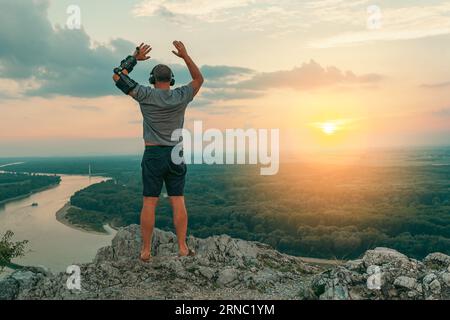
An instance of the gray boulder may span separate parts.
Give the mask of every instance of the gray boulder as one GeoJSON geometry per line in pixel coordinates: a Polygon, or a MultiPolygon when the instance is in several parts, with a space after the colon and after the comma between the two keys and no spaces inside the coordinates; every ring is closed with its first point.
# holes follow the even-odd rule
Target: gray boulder
{"type": "Polygon", "coordinates": [[[12,300],[16,298],[20,291],[20,286],[18,282],[11,278],[7,278],[0,281],[0,300],[12,300]]]}
{"type": "Polygon", "coordinates": [[[447,256],[439,253],[429,254],[423,262],[408,258],[407,256],[395,250],[387,248],[376,248],[372,250],[368,250],[361,259],[349,262],[314,276],[311,282],[313,298],[326,299],[450,299],[450,289],[448,285],[450,278],[447,268],[447,256]]]}
{"type": "Polygon", "coordinates": [[[395,268],[410,268],[408,267],[417,268],[417,261],[409,259],[407,256],[395,250],[381,247],[374,248],[376,249],[366,251],[362,259],[363,262],[366,268],[367,267],[374,265],[380,266],[389,264],[391,266],[395,268]]]}
{"type": "Polygon", "coordinates": [[[432,268],[443,269],[450,268],[450,256],[446,255],[442,253],[431,253],[424,258],[424,263],[428,266],[432,268]]]}
{"type": "Polygon", "coordinates": [[[408,290],[415,290],[418,288],[418,284],[416,279],[410,277],[404,276],[398,276],[394,281],[394,286],[407,289],[408,290]]]}
{"type": "Polygon", "coordinates": [[[221,270],[218,277],[217,282],[218,285],[223,287],[226,286],[233,286],[238,282],[240,273],[239,270],[232,268],[226,268],[228,269],[221,270]]]}

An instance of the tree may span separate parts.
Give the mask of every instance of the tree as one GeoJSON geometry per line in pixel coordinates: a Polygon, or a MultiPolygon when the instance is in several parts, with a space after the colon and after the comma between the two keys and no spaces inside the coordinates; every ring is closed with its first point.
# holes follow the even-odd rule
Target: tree
{"type": "Polygon", "coordinates": [[[0,241],[0,272],[5,268],[3,267],[10,265],[12,259],[23,256],[24,255],[25,247],[29,240],[14,242],[11,240],[14,235],[13,231],[7,230],[0,241]]]}

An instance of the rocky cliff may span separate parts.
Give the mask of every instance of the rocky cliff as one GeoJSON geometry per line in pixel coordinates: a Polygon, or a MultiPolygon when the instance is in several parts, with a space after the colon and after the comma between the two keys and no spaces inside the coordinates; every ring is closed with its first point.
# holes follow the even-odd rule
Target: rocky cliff
{"type": "Polygon", "coordinates": [[[80,265],[81,277],[81,290],[67,288],[68,273],[54,274],[38,268],[31,268],[15,272],[0,281],[0,299],[446,299],[450,298],[450,256],[438,253],[430,254],[422,261],[411,259],[396,251],[385,248],[369,249],[361,259],[332,266],[307,263],[300,258],[282,254],[261,243],[233,239],[224,235],[201,239],[190,237],[187,244],[198,252],[195,257],[178,258],[175,234],[155,229],[153,245],[153,259],[145,264],[138,259],[140,247],[139,226],[133,225],[119,231],[110,246],[100,249],[92,263],[80,265]]]}

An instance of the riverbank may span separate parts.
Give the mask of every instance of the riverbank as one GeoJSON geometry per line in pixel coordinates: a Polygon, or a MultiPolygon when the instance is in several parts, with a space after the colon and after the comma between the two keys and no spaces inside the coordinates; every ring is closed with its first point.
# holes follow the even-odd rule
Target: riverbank
{"type": "Polygon", "coordinates": [[[10,198],[3,200],[0,201],[0,205],[3,205],[8,203],[11,202],[27,198],[36,193],[44,191],[57,187],[59,184],[59,182],[53,184],[36,189],[30,191],[29,193],[21,195],[16,197],[10,198]]]}
{"type": "Polygon", "coordinates": [[[66,216],[70,208],[77,208],[69,203],[71,202],[67,202],[62,208],[57,211],[55,215],[57,221],[65,225],[66,226],[79,231],[86,232],[91,234],[100,235],[108,235],[112,234],[115,230],[115,229],[108,225],[103,226],[105,230],[104,232],[100,232],[95,230],[93,230],[86,226],[73,224],[69,220],[66,216]]]}
{"type": "MultiPolygon", "coordinates": [[[[105,180],[107,178],[60,174],[61,180],[59,185],[49,190],[32,194],[29,198],[13,201],[0,207],[0,230],[12,230],[15,234],[14,239],[18,241],[29,240],[25,256],[13,260],[19,265],[26,266],[43,266],[54,272],[65,271],[67,267],[75,261],[82,263],[92,261],[98,249],[109,244],[115,232],[98,234],[77,230],[71,226],[67,226],[58,221],[55,216],[56,212],[78,191],[105,180]],[[37,207],[32,207],[31,203],[39,203],[37,207]]],[[[103,231],[99,227],[97,231],[103,231]]]]}

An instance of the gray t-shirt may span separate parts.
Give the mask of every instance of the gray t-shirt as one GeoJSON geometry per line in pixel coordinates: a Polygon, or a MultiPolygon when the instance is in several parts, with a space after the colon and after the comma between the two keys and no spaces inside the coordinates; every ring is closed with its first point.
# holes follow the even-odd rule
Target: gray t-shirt
{"type": "Polygon", "coordinates": [[[153,88],[139,85],[133,90],[132,95],[135,100],[139,102],[142,115],[143,115],[143,136],[146,143],[168,146],[175,146],[179,141],[171,141],[172,134],[175,130],[183,128],[185,111],[188,104],[193,100],[194,92],[192,85],[189,84],[172,90],[153,89],[153,88]]]}

